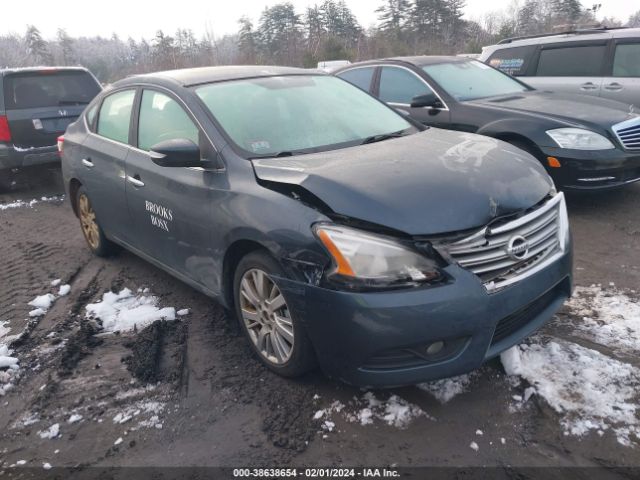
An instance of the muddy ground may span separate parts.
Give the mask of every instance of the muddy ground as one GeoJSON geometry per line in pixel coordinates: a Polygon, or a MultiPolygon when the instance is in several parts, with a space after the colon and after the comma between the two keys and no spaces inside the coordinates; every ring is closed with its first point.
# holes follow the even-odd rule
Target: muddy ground
{"type": "MultiPolygon", "coordinates": [[[[420,407],[427,415],[416,418],[404,429],[377,422],[365,426],[336,414],[334,431],[325,431],[313,413],[337,400],[347,405],[363,392],[327,379],[318,371],[296,380],[281,379],[260,366],[251,356],[248,346],[222,308],[184,284],[126,251],[106,260],[90,256],[67,200],[61,198],[23,207],[0,210],[0,320],[10,321],[11,333],[26,332],[13,346],[21,366],[15,387],[0,398],[0,471],[21,460],[32,466],[202,466],[369,465],[426,466],[605,466],[640,465],[640,447],[622,447],[609,432],[578,437],[564,435],[556,412],[535,396],[517,412],[509,409],[514,394],[522,393],[523,387],[508,381],[499,361],[490,362],[473,376],[468,391],[443,404],[427,393],[414,387],[374,393],[382,399],[394,394],[420,407]],[[191,310],[178,324],[161,323],[135,335],[96,335],[95,325],[85,319],[85,305],[100,300],[105,291],[148,287],[162,305],[191,310]],[[49,284],[56,277],[71,285],[71,293],[58,299],[45,316],[28,322],[29,300],[52,289],[49,284]],[[58,422],[60,435],[52,440],[38,434],[58,422]],[[479,451],[469,447],[471,441],[477,441],[479,451]],[[83,418],[69,424],[72,414],[83,418]]],[[[636,289],[640,283],[640,184],[617,192],[568,198],[575,246],[575,284],[614,283],[621,288],[636,289]]],[[[59,183],[50,178],[0,194],[0,204],[61,194],[59,183]]],[[[567,331],[550,323],[544,333],[562,337],[567,331]]]]}

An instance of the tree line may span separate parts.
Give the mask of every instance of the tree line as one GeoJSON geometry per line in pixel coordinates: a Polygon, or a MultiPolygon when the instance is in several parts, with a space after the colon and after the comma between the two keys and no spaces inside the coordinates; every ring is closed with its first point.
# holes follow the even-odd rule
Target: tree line
{"type": "MultiPolygon", "coordinates": [[[[24,34],[0,35],[0,66],[13,67],[40,65],[82,65],[88,68],[103,82],[109,82],[130,74],[169,69],[211,65],[240,64],[270,64],[313,67],[320,61],[343,59],[354,61],[398,55],[479,53],[482,47],[508,37],[536,34],[597,25],[622,26],[622,21],[608,18],[595,22],[601,3],[584,8],[579,0],[525,0],[521,4],[515,0],[506,10],[486,13],[480,18],[472,20],[463,18],[465,0],[380,0],[376,11],[378,20],[375,25],[363,27],[344,0],[325,0],[299,12],[287,1],[265,8],[256,19],[245,16],[239,19],[237,33],[218,37],[208,33],[198,38],[191,29],[179,29],[172,35],[159,30],[153,39],[122,39],[115,34],[108,38],[98,36],[73,38],[62,28],[53,39],[44,39],[37,27],[29,25],[24,34]]],[[[623,25],[640,27],[640,10],[628,19],[623,25]]]]}

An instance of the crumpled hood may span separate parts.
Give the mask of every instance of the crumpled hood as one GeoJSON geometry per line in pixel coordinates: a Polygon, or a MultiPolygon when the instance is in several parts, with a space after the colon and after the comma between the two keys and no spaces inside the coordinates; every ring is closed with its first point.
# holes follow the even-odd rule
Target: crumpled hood
{"type": "Polygon", "coordinates": [[[472,101],[467,104],[505,110],[517,110],[522,113],[528,113],[555,119],[573,125],[582,124],[595,125],[604,129],[608,129],[613,125],[638,115],[638,113],[631,113],[629,105],[619,102],[592,96],[567,94],[558,94],[541,91],[530,91],[499,97],[494,97],[472,101]]]}
{"type": "Polygon", "coordinates": [[[484,225],[496,217],[529,208],[545,197],[552,187],[552,182],[542,166],[530,155],[502,141],[478,135],[431,128],[418,134],[357,147],[287,158],[260,159],[252,160],[257,178],[267,181],[299,185],[326,203],[335,213],[387,227],[412,235],[430,235],[465,230],[484,225]]]}

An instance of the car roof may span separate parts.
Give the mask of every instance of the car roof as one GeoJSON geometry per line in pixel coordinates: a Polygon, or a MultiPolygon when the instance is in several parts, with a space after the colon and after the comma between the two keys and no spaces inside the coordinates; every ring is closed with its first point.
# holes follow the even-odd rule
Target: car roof
{"type": "Polygon", "coordinates": [[[216,66],[212,67],[205,67],[171,70],[131,76],[116,83],[120,85],[144,81],[166,81],[186,87],[202,84],[241,79],[288,75],[308,75],[312,74],[325,75],[322,71],[288,67],[266,66],[216,66]]]}
{"type": "Polygon", "coordinates": [[[333,73],[337,73],[351,69],[354,67],[370,65],[377,65],[383,63],[402,63],[409,64],[420,67],[428,65],[444,63],[462,63],[472,61],[475,59],[463,57],[438,55],[428,56],[414,56],[392,57],[366,61],[352,64],[333,73]]]}
{"type": "Polygon", "coordinates": [[[27,67],[5,68],[0,69],[0,75],[6,75],[20,73],[27,73],[34,72],[34,73],[46,71],[72,71],[89,72],[85,67],[80,67],[54,66],[35,66],[31,67],[27,67]]]}
{"type": "Polygon", "coordinates": [[[503,39],[497,44],[485,48],[499,49],[520,46],[543,44],[562,42],[583,41],[613,38],[640,37],[640,28],[619,27],[617,28],[599,28],[585,29],[570,31],[509,38],[503,39]]]}

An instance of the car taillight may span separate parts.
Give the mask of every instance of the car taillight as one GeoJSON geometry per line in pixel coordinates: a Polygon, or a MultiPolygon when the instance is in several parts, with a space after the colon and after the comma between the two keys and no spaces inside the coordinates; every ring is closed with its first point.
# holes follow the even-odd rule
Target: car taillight
{"type": "Polygon", "coordinates": [[[4,116],[0,115],[0,142],[10,142],[11,140],[11,133],[9,127],[8,121],[6,116],[4,116]]]}
{"type": "Polygon", "coordinates": [[[60,135],[62,136],[58,136],[57,141],[57,146],[59,154],[62,154],[64,145],[64,136],[60,135]]]}

